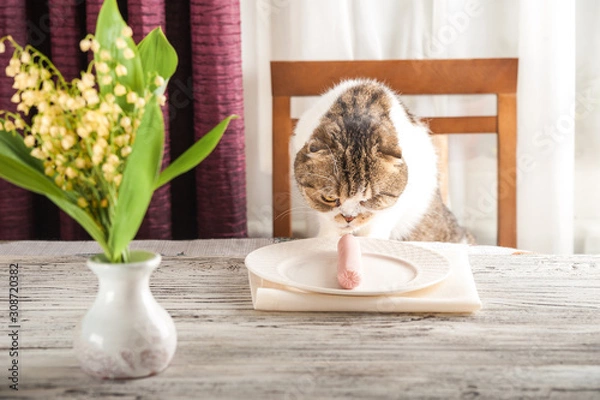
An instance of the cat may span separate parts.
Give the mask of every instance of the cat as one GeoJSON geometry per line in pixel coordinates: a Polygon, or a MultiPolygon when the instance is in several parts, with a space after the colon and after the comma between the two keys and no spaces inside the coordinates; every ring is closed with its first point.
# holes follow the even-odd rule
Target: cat
{"type": "Polygon", "coordinates": [[[340,236],[346,233],[375,238],[414,241],[433,241],[475,243],[472,235],[459,225],[455,217],[442,201],[438,187],[437,156],[426,126],[411,114],[392,90],[378,81],[364,79],[345,80],[325,93],[298,120],[293,138],[294,147],[298,149],[293,164],[294,175],[299,190],[307,204],[317,213],[319,226],[318,236],[340,236]]]}

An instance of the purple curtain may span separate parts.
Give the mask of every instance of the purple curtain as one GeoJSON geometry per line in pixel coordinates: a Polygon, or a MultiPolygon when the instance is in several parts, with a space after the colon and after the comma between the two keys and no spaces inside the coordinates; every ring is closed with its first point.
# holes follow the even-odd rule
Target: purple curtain
{"type": "MultiPolygon", "coordinates": [[[[173,239],[172,232],[171,213],[172,215],[170,185],[165,185],[155,192],[144,221],[137,236],[142,239],[173,239]]],[[[165,0],[128,0],[128,21],[133,28],[136,43],[142,40],[144,36],[157,26],[161,26],[164,32],[166,30],[165,9],[165,0]]],[[[170,160],[170,140],[168,123],[165,123],[165,151],[163,157],[163,168],[169,164],[170,160]]],[[[168,107],[163,107],[163,113],[164,121],[169,122],[168,107]]]]}
{"type": "MultiPolygon", "coordinates": [[[[19,239],[27,239],[34,233],[33,224],[33,195],[0,179],[0,241],[4,238],[19,239]]],[[[5,0],[0,3],[0,37],[10,34],[19,42],[23,42],[27,39],[26,26],[26,13],[25,2],[21,0],[5,0]]],[[[12,79],[7,77],[4,73],[5,66],[9,64],[10,54],[6,53],[0,55],[0,109],[13,111],[17,108],[10,101],[13,92],[12,85],[12,79]]]]}
{"type": "MultiPolygon", "coordinates": [[[[192,48],[193,82],[194,88],[202,88],[194,91],[194,117],[198,122],[195,126],[195,138],[199,138],[218,122],[222,116],[233,110],[239,115],[243,116],[243,106],[239,0],[191,0],[191,26],[192,48]],[[240,90],[231,90],[232,85],[240,90]]],[[[196,171],[196,195],[198,207],[197,219],[200,237],[228,237],[233,231],[238,236],[246,236],[246,220],[244,137],[240,135],[227,135],[216,150],[196,171]],[[214,210],[222,211],[215,214],[214,210]]],[[[243,131],[243,121],[234,120],[232,124],[232,131],[243,131]]]]}
{"type": "MultiPolygon", "coordinates": [[[[50,42],[51,51],[50,55],[54,64],[57,66],[67,80],[71,80],[78,77],[85,63],[78,48],[80,17],[77,12],[77,0],[48,0],[48,7],[50,42]]],[[[61,210],[59,213],[60,223],[60,237],[65,240],[77,240],[86,238],[86,232],[73,220],[61,210]]]]}
{"type": "MultiPolygon", "coordinates": [[[[156,26],[161,26],[179,54],[179,66],[168,87],[168,107],[163,108],[166,132],[163,168],[221,120],[229,114],[243,115],[240,17],[239,0],[118,0],[121,12],[134,31],[134,39],[138,41],[156,26]]],[[[239,119],[231,124],[217,149],[197,169],[178,178],[155,193],[147,214],[138,235],[139,239],[180,239],[246,236],[246,210],[244,136],[243,121],[239,119]]],[[[102,0],[51,0],[28,2],[21,0],[3,0],[0,5],[0,36],[10,34],[21,43],[28,42],[47,54],[68,79],[77,76],[89,60],[79,49],[78,42],[89,32],[93,32],[102,0]]],[[[88,238],[85,232],[72,220],[47,201],[0,180],[0,240],[46,239],[79,240],[88,238]]],[[[11,109],[10,98],[13,92],[11,80],[3,74],[10,57],[7,53],[0,55],[0,109],[11,109]]]]}

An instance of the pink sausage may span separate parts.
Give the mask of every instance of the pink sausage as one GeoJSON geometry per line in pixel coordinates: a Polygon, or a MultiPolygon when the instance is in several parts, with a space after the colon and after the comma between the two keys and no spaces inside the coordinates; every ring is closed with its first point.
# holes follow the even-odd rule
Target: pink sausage
{"type": "Polygon", "coordinates": [[[340,239],[337,246],[338,253],[337,274],[339,284],[345,289],[353,289],[361,283],[362,274],[361,257],[361,253],[359,241],[351,234],[345,234],[340,239]]]}

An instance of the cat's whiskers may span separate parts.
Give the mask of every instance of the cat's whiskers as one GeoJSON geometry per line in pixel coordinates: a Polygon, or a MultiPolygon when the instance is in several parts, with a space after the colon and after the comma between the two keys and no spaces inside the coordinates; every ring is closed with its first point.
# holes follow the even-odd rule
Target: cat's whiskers
{"type": "Polygon", "coordinates": [[[311,208],[307,206],[300,206],[298,207],[293,207],[285,211],[278,215],[275,219],[276,220],[285,216],[291,215],[293,211],[295,216],[303,213],[308,214],[309,214],[315,211],[311,208]],[[295,213],[298,212],[298,214],[295,213]]]}

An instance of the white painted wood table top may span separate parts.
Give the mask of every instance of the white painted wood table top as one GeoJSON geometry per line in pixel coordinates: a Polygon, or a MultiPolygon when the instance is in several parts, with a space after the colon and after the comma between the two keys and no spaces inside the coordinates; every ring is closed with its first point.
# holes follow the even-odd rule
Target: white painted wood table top
{"type": "Polygon", "coordinates": [[[152,275],[151,286],[156,298],[173,316],[179,333],[178,349],[171,366],[157,377],[127,381],[99,381],[80,371],[71,347],[73,328],[96,296],[96,279],[83,263],[89,254],[100,250],[90,242],[17,242],[0,244],[0,289],[2,338],[0,342],[0,398],[83,399],[201,399],[224,398],[240,399],[419,398],[478,398],[491,399],[534,398],[600,399],[600,256],[507,255],[473,251],[470,260],[484,309],[472,315],[315,313],[279,313],[254,311],[243,257],[252,250],[273,242],[269,239],[171,241],[136,242],[134,246],[157,251],[164,255],[162,266],[152,275]],[[19,351],[19,393],[9,390],[8,288],[10,263],[19,263],[20,326],[19,351]]]}

